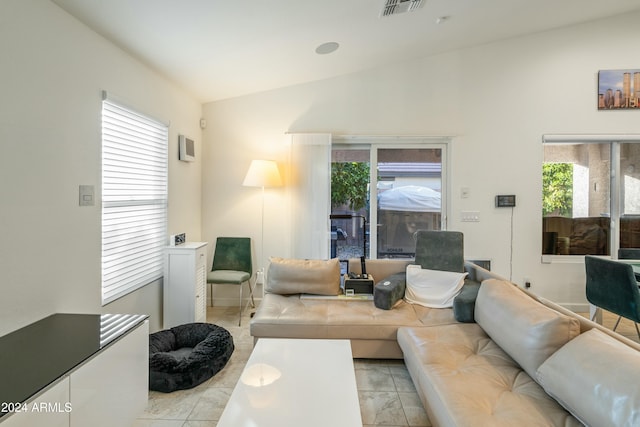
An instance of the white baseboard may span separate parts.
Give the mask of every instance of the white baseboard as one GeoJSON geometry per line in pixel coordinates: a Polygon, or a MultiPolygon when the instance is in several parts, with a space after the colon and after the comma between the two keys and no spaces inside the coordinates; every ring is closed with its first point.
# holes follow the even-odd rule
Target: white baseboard
{"type": "MultiPolygon", "coordinates": [[[[239,303],[238,298],[214,298],[213,307],[238,307],[239,303]]],[[[254,296],[255,305],[258,306],[261,301],[261,297],[254,296]]],[[[249,298],[243,298],[242,303],[244,308],[248,304],[249,298]]],[[[210,307],[212,306],[211,300],[209,298],[207,301],[207,306],[210,307]]]]}
{"type": "Polygon", "coordinates": [[[578,313],[589,313],[589,304],[587,303],[556,303],[559,305],[571,311],[578,313]]]}

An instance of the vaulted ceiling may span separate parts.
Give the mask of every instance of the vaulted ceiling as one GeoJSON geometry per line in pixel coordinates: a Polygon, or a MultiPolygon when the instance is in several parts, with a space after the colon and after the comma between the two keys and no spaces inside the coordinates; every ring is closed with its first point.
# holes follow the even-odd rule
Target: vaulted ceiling
{"type": "Polygon", "coordinates": [[[380,17],[386,2],[397,1],[403,7],[404,0],[108,0],[51,0],[91,28],[172,80],[204,102],[218,100],[318,80],[457,49],[548,30],[633,11],[640,10],[640,1],[631,0],[423,0],[423,6],[413,11],[380,17]],[[316,48],[326,42],[336,42],[340,47],[332,53],[318,54],[316,48]]]}

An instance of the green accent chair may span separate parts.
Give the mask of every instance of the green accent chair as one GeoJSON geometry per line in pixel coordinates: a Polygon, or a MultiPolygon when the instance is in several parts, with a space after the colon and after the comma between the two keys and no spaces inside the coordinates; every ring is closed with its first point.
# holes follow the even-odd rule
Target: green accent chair
{"type": "Polygon", "coordinates": [[[217,237],[214,255],[212,269],[207,275],[207,282],[210,286],[211,301],[213,305],[213,284],[228,284],[239,285],[239,326],[241,325],[241,321],[243,309],[242,304],[242,297],[243,293],[242,286],[247,281],[249,288],[250,299],[247,304],[255,307],[253,293],[253,289],[251,285],[252,267],[251,242],[250,238],[240,237],[217,237]]]}
{"type": "MultiPolygon", "coordinates": [[[[615,331],[622,317],[633,320],[640,339],[640,332],[636,323],[640,321],[640,293],[632,265],[622,262],[586,255],[585,259],[586,281],[586,296],[588,301],[598,308],[606,310],[619,316],[613,330],[615,331]]],[[[596,317],[594,312],[592,320],[596,317]]]]}

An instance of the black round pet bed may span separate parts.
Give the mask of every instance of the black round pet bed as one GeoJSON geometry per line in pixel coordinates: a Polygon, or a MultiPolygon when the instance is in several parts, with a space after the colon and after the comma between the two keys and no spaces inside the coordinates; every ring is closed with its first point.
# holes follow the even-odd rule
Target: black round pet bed
{"type": "Polygon", "coordinates": [[[156,332],[149,336],[149,389],[166,393],[178,390],[188,389],[197,386],[213,376],[225,366],[234,351],[233,338],[227,330],[219,326],[205,323],[191,323],[156,332]]]}

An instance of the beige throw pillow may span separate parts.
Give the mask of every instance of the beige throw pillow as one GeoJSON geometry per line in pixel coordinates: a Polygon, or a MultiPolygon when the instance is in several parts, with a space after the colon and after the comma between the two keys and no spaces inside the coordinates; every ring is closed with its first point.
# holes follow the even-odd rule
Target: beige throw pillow
{"type": "Polygon", "coordinates": [[[285,295],[302,293],[320,295],[338,295],[340,290],[340,267],[338,258],[327,260],[319,260],[289,259],[273,257],[270,260],[267,276],[267,280],[265,292],[285,295]]]}
{"type": "Polygon", "coordinates": [[[640,352],[630,347],[597,329],[591,329],[575,338],[559,350],[540,366],[537,373],[538,381],[547,393],[553,397],[566,409],[582,422],[590,426],[607,426],[630,427],[640,425],[640,352]]]}

